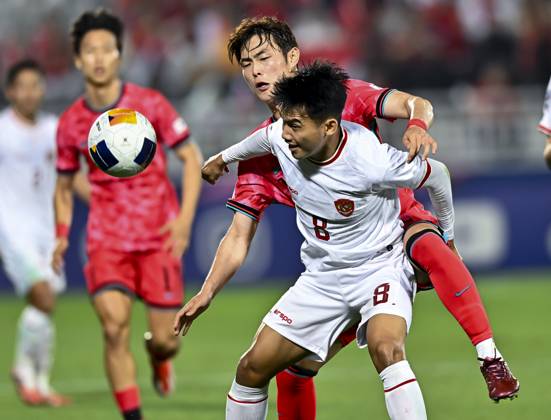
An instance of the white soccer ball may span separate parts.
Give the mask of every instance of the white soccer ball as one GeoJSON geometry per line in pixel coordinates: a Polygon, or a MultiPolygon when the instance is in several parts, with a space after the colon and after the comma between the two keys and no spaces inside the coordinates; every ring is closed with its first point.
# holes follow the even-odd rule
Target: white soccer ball
{"type": "Polygon", "coordinates": [[[153,127],[147,118],[137,111],[130,109],[121,109],[117,108],[106,111],[97,118],[90,129],[88,137],[88,149],[92,160],[104,172],[115,177],[128,177],[133,176],[141,172],[150,164],[154,157],[156,149],[156,135],[153,127]]]}

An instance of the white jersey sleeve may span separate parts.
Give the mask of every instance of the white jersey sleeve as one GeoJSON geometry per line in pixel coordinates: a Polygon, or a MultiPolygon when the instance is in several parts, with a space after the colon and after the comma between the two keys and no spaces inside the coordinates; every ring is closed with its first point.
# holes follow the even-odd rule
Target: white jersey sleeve
{"type": "Polygon", "coordinates": [[[407,163],[408,153],[400,151],[387,144],[381,144],[375,151],[372,161],[379,167],[383,169],[380,173],[380,178],[373,183],[373,189],[381,189],[408,188],[415,189],[421,187],[429,174],[428,169],[427,162],[418,157],[407,163]]]}
{"type": "Polygon", "coordinates": [[[538,126],[539,131],[548,136],[551,136],[551,78],[550,79],[546,91],[543,107],[543,114],[538,126]]]}
{"type": "Polygon", "coordinates": [[[240,142],[222,151],[222,158],[225,163],[228,164],[238,161],[250,159],[255,157],[273,153],[269,137],[269,134],[274,131],[274,126],[277,122],[256,131],[240,142]]]}

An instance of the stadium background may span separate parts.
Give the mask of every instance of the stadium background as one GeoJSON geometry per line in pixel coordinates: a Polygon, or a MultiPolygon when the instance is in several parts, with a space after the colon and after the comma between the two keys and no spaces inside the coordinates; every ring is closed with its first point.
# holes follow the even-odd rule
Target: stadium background
{"type": "MultiPolygon", "coordinates": [[[[122,17],[127,27],[124,49],[124,79],[158,88],[169,97],[190,125],[194,136],[206,157],[239,139],[268,114],[248,91],[237,68],[230,65],[225,54],[226,35],[243,17],[271,13],[286,19],[296,34],[305,62],[320,56],[341,64],[354,77],[415,93],[430,99],[435,107],[435,123],[430,133],[440,142],[438,157],[448,165],[453,176],[458,246],[467,264],[476,274],[500,344],[522,384],[520,400],[493,408],[486,398],[469,345],[432,294],[420,296],[416,305],[416,319],[410,341],[410,359],[423,383],[427,405],[434,418],[465,419],[551,419],[550,364],[546,362],[551,344],[548,329],[551,311],[547,296],[551,289],[551,174],[542,162],[543,136],[536,131],[546,84],[551,74],[551,2],[544,0],[344,0],[217,1],[77,0],[3,0],[0,18],[0,66],[3,70],[17,59],[32,55],[47,71],[48,91],[45,108],[58,114],[83,91],[80,76],[73,68],[67,27],[81,11],[100,5],[108,6],[122,17]]],[[[218,297],[210,313],[197,322],[178,362],[182,386],[172,402],[158,403],[145,385],[145,414],[154,419],[176,418],[221,419],[225,394],[238,356],[245,349],[262,314],[302,269],[297,253],[300,243],[292,210],[273,205],[263,219],[246,263],[232,283],[240,285],[218,297]],[[154,409],[148,410],[148,397],[154,409]]],[[[74,407],[62,411],[32,410],[38,418],[117,418],[103,377],[97,324],[83,292],[85,205],[78,202],[66,266],[70,293],[62,298],[56,320],[58,327],[58,361],[54,381],[62,391],[77,393],[74,407]]],[[[319,377],[319,418],[368,418],[361,408],[373,410],[371,418],[384,418],[384,407],[377,379],[366,354],[350,348],[319,377]]],[[[188,294],[199,286],[233,214],[222,205],[232,192],[234,177],[228,175],[218,187],[204,186],[191,246],[185,257],[188,294]]],[[[12,337],[21,302],[13,297],[8,280],[0,273],[0,322],[7,338],[0,356],[0,371],[9,372],[12,337]]],[[[0,418],[27,418],[6,379],[0,379],[0,418]]],[[[384,139],[399,146],[404,123],[381,123],[384,139]]],[[[134,335],[139,348],[143,319],[138,316],[134,335]]],[[[148,373],[145,361],[140,359],[142,381],[147,382],[148,373]]],[[[172,165],[171,176],[178,182],[178,165],[172,165]]]]}

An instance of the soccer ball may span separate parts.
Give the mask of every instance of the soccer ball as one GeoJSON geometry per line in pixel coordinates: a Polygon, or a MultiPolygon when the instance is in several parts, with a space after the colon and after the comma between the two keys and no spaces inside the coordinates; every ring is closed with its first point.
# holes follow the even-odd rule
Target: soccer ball
{"type": "Polygon", "coordinates": [[[117,108],[106,111],[95,120],[88,135],[88,148],[92,161],[104,172],[115,177],[128,177],[133,176],[141,172],[150,164],[154,157],[156,149],[156,135],[153,127],[146,117],[134,110],[117,108]]]}

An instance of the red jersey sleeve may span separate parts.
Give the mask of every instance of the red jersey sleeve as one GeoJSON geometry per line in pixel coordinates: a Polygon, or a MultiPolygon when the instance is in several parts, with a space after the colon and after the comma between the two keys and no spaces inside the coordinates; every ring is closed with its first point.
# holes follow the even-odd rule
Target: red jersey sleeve
{"type": "Polygon", "coordinates": [[[273,203],[283,204],[292,207],[294,206],[289,190],[285,181],[277,160],[274,155],[267,155],[245,161],[239,162],[238,171],[238,179],[235,186],[232,198],[227,201],[226,206],[230,209],[246,215],[258,222],[268,206],[273,203]]]}
{"type": "Polygon", "coordinates": [[[74,127],[71,131],[72,124],[68,120],[67,116],[63,115],[60,119],[58,124],[56,136],[57,151],[56,166],[58,172],[77,172],[80,168],[79,156],[80,152],[78,148],[78,140],[73,137],[75,132],[74,127]]]}
{"type": "Polygon", "coordinates": [[[151,121],[157,133],[158,141],[172,148],[176,147],[189,138],[191,133],[187,124],[167,99],[162,94],[158,93],[155,103],[156,116],[155,121],[151,121]]]}
{"type": "Polygon", "coordinates": [[[371,83],[359,80],[351,79],[347,85],[348,88],[347,99],[343,113],[343,119],[361,124],[369,128],[375,118],[384,118],[390,121],[394,121],[394,119],[385,117],[384,110],[385,101],[395,89],[382,88],[371,83]]]}

